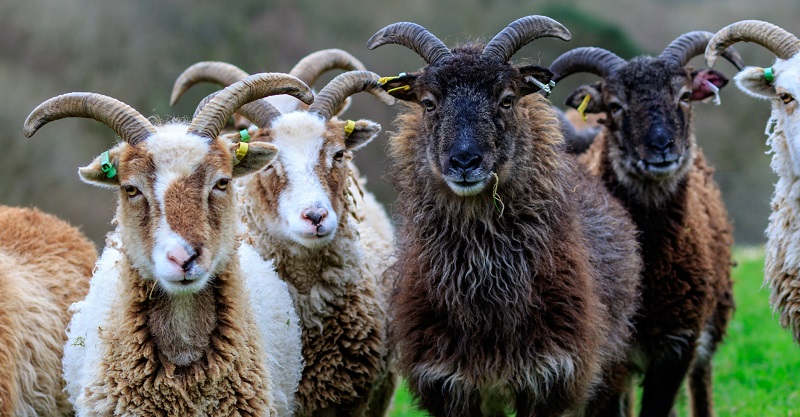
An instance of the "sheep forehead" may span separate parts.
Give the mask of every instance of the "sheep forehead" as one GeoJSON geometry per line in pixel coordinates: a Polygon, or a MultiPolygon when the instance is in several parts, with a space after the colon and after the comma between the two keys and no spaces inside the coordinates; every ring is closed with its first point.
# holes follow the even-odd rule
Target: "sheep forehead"
{"type": "Polygon", "coordinates": [[[311,173],[318,160],[325,141],[324,136],[326,132],[326,121],[316,113],[294,112],[282,116],[272,123],[273,142],[279,149],[278,157],[280,162],[288,167],[307,167],[311,173]]]}

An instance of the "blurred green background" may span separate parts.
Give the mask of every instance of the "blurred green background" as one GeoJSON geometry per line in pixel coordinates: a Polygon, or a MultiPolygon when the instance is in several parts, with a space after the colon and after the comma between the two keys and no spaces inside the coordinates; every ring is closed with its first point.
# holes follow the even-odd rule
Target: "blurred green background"
{"type": "MultiPolygon", "coordinates": [[[[337,47],[350,51],[374,71],[386,76],[417,69],[423,64],[418,56],[404,47],[387,46],[368,52],[365,41],[383,26],[398,21],[413,21],[425,26],[450,46],[475,38],[490,38],[512,21],[528,14],[544,14],[559,20],[573,32],[572,42],[541,38],[521,50],[514,59],[548,64],[561,53],[574,47],[591,45],[604,47],[627,59],[638,53],[657,54],[674,38],[687,31],[700,29],[715,31],[733,21],[749,18],[768,20],[796,33],[800,32],[800,1],[691,0],[501,1],[476,0],[334,1],[288,0],[191,1],[3,0],[0,4],[0,204],[33,205],[67,219],[100,243],[113,214],[115,193],[81,184],[76,170],[113,144],[114,132],[97,122],[73,119],[46,126],[31,140],[20,133],[25,116],[39,103],[58,94],[73,91],[100,92],[126,102],[148,117],[190,116],[198,100],[215,89],[210,85],[197,86],[172,109],[167,103],[172,82],[183,69],[200,60],[228,61],[251,73],[262,71],[288,71],[301,57],[319,49],[337,47]]],[[[748,98],[731,84],[721,92],[723,105],[696,104],[698,138],[713,164],[735,225],[737,243],[761,243],[767,219],[774,175],[770,170],[763,131],[769,114],[769,103],[748,98]]],[[[385,127],[380,137],[355,157],[369,181],[368,187],[392,208],[393,190],[384,183],[386,133],[397,110],[380,105],[372,96],[358,95],[347,117],[373,119],[385,127]]],[[[750,65],[768,66],[774,59],[768,52],[751,44],[737,47],[750,65]]],[[[595,78],[589,75],[571,77],[558,86],[551,99],[559,106],[572,87],[595,78]]],[[[731,78],[735,72],[731,65],[723,62],[717,67],[731,78]]],[[[319,80],[317,90],[335,74],[319,80]]],[[[692,64],[704,65],[699,57],[692,64]]]]}

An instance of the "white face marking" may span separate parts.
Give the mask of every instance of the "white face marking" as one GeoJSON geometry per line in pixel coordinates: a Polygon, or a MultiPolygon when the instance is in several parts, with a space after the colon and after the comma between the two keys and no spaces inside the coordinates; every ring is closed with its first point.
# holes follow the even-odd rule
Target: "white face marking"
{"type": "Polygon", "coordinates": [[[795,100],[786,105],[779,96],[773,99],[773,108],[777,110],[782,118],[782,126],[786,137],[786,141],[789,151],[795,175],[800,176],[800,58],[800,53],[787,61],[778,60],[774,66],[775,76],[774,85],[779,93],[789,93],[795,100]]]}
{"type": "MultiPolygon", "coordinates": [[[[302,245],[309,247],[319,247],[333,240],[338,222],[338,216],[334,211],[330,198],[317,175],[316,168],[319,163],[323,144],[322,136],[325,131],[325,121],[314,113],[296,112],[281,116],[272,125],[274,143],[280,150],[277,158],[283,170],[283,174],[287,180],[287,186],[278,199],[278,213],[286,227],[285,233],[289,238],[302,245]],[[310,218],[323,213],[325,214],[316,225],[310,218]]],[[[332,152],[324,152],[323,171],[330,171],[332,164],[332,152]]]]}

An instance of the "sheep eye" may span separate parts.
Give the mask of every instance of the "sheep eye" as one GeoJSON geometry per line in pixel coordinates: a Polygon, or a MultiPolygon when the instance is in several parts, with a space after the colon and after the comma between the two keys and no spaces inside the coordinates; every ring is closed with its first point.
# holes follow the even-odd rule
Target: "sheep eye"
{"type": "Polygon", "coordinates": [[[435,104],[432,100],[428,99],[423,99],[421,102],[422,106],[424,107],[426,111],[431,112],[435,110],[436,109],[436,105],[435,104]]]}
{"type": "Polygon", "coordinates": [[[608,106],[609,110],[613,113],[617,113],[623,110],[623,108],[619,103],[615,102],[612,102],[608,104],[608,106]]]}
{"type": "Polygon", "coordinates": [[[680,101],[684,102],[688,102],[691,100],[692,94],[691,92],[687,91],[688,92],[684,92],[680,97],[680,101]]]}
{"type": "Polygon", "coordinates": [[[338,162],[340,162],[343,158],[344,154],[344,150],[339,150],[334,154],[333,159],[338,162]]]}
{"type": "Polygon", "coordinates": [[[501,107],[506,109],[511,108],[513,104],[515,99],[515,95],[508,95],[503,98],[500,104],[501,107]]]}
{"type": "Polygon", "coordinates": [[[786,93],[782,93],[781,92],[780,97],[784,104],[788,104],[794,101],[794,97],[790,94],[786,93]]]}
{"type": "Polygon", "coordinates": [[[130,197],[134,197],[140,194],[140,193],[139,189],[134,186],[130,185],[128,185],[123,187],[124,190],[126,194],[130,197]]]}
{"type": "Polygon", "coordinates": [[[223,179],[218,180],[215,185],[214,188],[221,191],[225,191],[228,187],[229,183],[230,180],[226,178],[221,178],[223,179]]]}

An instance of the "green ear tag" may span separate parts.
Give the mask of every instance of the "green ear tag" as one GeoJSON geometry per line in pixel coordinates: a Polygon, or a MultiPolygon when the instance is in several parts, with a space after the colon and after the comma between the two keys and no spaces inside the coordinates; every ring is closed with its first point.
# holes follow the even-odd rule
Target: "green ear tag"
{"type": "Polygon", "coordinates": [[[108,179],[116,177],[117,172],[115,168],[111,162],[110,163],[109,151],[104,151],[100,156],[101,169],[106,175],[108,179]]]}
{"type": "Polygon", "coordinates": [[[770,83],[773,81],[774,81],[774,73],[772,67],[769,67],[764,69],[764,77],[767,82],[770,83]]]}
{"type": "Polygon", "coordinates": [[[249,142],[250,138],[251,138],[247,129],[244,129],[240,131],[241,142],[249,142]]]}

